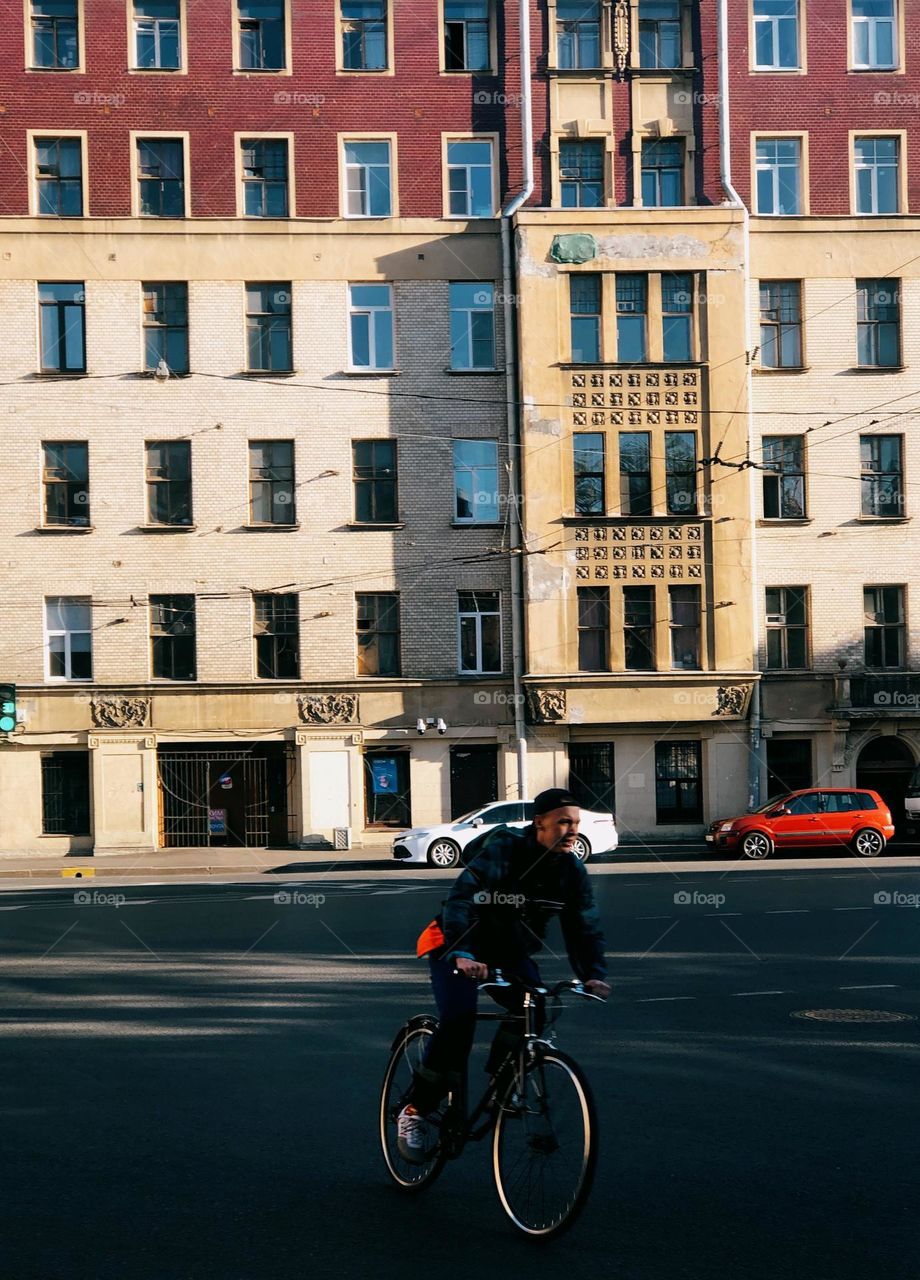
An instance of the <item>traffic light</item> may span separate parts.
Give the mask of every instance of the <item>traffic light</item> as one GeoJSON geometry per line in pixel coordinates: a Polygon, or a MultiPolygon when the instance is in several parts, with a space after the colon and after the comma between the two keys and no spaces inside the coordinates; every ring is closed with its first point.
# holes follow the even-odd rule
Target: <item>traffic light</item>
{"type": "Polygon", "coordinates": [[[17,722],[16,715],[17,711],[16,704],[16,684],[0,684],[0,733],[10,733],[15,730],[17,722]]]}

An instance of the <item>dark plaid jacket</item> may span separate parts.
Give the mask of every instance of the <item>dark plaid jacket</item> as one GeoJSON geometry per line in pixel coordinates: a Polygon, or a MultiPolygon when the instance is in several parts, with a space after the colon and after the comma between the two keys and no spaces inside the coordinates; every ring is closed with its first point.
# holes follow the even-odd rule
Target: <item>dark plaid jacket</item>
{"type": "Polygon", "coordinates": [[[582,980],[606,977],[604,936],[587,872],[572,852],[549,852],[536,841],[534,827],[518,831],[502,825],[474,840],[465,850],[466,869],[460,874],[443,906],[439,920],[445,936],[442,956],[462,955],[496,967],[511,966],[541,950],[550,919],[558,915],[566,948],[574,973],[582,980]]]}

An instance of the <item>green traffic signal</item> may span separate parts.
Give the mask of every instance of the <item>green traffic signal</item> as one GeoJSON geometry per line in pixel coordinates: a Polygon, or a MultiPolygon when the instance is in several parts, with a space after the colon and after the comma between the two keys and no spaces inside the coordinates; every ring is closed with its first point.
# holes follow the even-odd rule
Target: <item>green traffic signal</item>
{"type": "Polygon", "coordinates": [[[5,733],[13,732],[16,727],[16,685],[0,685],[0,732],[5,733]]]}

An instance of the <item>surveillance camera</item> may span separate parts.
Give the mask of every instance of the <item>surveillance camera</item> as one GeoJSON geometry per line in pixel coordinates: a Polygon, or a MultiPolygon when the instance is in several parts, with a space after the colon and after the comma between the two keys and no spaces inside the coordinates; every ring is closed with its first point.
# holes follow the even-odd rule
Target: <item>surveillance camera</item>
{"type": "Polygon", "coordinates": [[[416,726],[419,735],[424,735],[427,726],[423,718],[418,718],[416,726]]]}
{"type": "Polygon", "coordinates": [[[442,718],[438,718],[436,726],[439,734],[443,736],[447,731],[447,727],[446,723],[442,718]]]}

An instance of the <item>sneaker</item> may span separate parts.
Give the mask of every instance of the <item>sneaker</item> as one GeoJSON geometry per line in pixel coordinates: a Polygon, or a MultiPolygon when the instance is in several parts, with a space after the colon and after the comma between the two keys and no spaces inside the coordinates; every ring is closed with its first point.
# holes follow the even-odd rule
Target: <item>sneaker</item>
{"type": "Polygon", "coordinates": [[[397,1145],[400,1155],[408,1162],[414,1164],[424,1164],[431,1155],[431,1133],[429,1123],[412,1104],[407,1104],[399,1114],[397,1124],[397,1145]]]}

